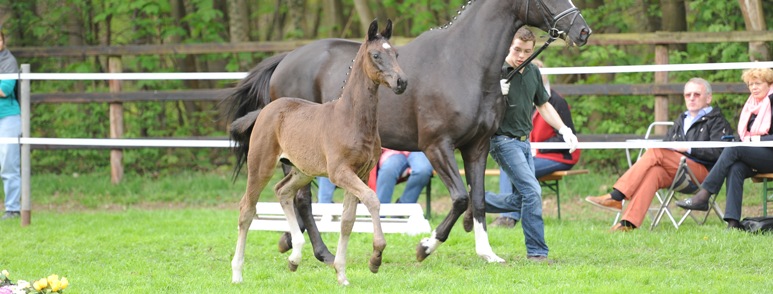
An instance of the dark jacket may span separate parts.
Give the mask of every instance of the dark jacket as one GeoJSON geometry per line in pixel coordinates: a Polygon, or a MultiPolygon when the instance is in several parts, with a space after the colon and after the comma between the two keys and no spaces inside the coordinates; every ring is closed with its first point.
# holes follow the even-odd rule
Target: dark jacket
{"type": "MultiPolygon", "coordinates": [[[[729,123],[723,116],[718,106],[714,106],[712,111],[691,125],[686,134],[683,133],[685,113],[683,113],[674,121],[674,125],[667,133],[663,141],[721,141],[723,136],[732,136],[734,132],[729,123]]],[[[723,148],[692,148],[690,154],[684,154],[689,158],[704,165],[710,169],[718,159],[721,153],[723,148]]]]}

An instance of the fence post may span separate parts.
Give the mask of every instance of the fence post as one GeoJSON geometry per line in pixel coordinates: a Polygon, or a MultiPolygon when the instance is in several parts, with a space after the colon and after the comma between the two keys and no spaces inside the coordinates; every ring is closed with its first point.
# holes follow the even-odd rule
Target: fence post
{"type": "MultiPolygon", "coordinates": [[[[123,124],[123,111],[122,102],[111,102],[109,105],[110,138],[122,138],[124,133],[123,124]]],[[[111,180],[113,184],[117,184],[121,182],[124,172],[122,164],[122,149],[111,149],[110,155],[111,169],[111,180]]],[[[108,59],[108,69],[110,73],[118,73],[122,72],[122,65],[120,56],[110,56],[108,59]]],[[[121,80],[109,80],[109,93],[117,93],[121,92],[121,80]]]]}
{"type": "MultiPolygon", "coordinates": [[[[670,121],[668,116],[669,108],[669,100],[667,95],[656,95],[654,107],[655,112],[655,121],[670,121]]],[[[655,64],[660,65],[664,65],[669,64],[668,46],[663,44],[659,44],[655,46],[655,64]]],[[[663,71],[654,72],[655,84],[668,84],[668,72],[663,71]]],[[[655,135],[665,135],[667,130],[665,126],[656,126],[655,131],[655,135]]]]}
{"type": "MultiPolygon", "coordinates": [[[[30,170],[31,166],[30,161],[30,144],[20,144],[21,155],[21,226],[28,226],[31,221],[31,192],[30,188],[31,182],[30,176],[31,174],[30,170]]],[[[20,85],[20,97],[19,97],[21,112],[21,138],[30,138],[30,79],[22,79],[20,85]]],[[[30,64],[21,64],[21,72],[26,74],[30,73],[30,64]]]]}

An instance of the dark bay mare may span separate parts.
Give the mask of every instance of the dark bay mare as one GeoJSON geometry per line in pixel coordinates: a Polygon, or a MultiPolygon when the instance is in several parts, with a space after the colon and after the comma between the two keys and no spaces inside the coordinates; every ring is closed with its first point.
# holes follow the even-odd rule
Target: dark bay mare
{"type": "MultiPolygon", "coordinates": [[[[378,112],[379,130],[383,147],[400,150],[423,151],[448,189],[453,203],[450,212],[429,238],[422,239],[416,248],[417,260],[422,261],[447,239],[452,228],[461,214],[471,205],[473,214],[477,254],[489,262],[504,262],[491,249],[486,231],[484,207],[484,171],[489,149],[489,139],[497,128],[504,114],[506,106],[499,87],[500,72],[515,31],[523,25],[530,25],[545,30],[558,29],[570,45],[584,45],[592,32],[578,10],[569,0],[479,0],[468,2],[456,20],[442,28],[425,32],[400,49],[399,61],[412,85],[401,97],[384,90],[380,92],[378,112]],[[469,193],[459,173],[453,150],[460,150],[470,188],[469,193]]],[[[231,119],[240,117],[253,110],[262,108],[277,97],[288,96],[302,97],[318,102],[330,101],[337,98],[359,43],[337,39],[325,39],[314,42],[288,53],[271,57],[258,64],[223,102],[231,119]]],[[[311,199],[307,188],[305,196],[296,198],[297,206],[306,225],[316,258],[328,264],[334,259],[321,239],[309,212],[311,199]]],[[[286,233],[280,241],[280,251],[288,249],[292,245],[286,233]]]]}
{"type": "Polygon", "coordinates": [[[375,19],[369,27],[367,39],[358,49],[348,82],[339,99],[329,103],[321,104],[298,98],[282,98],[233,122],[231,127],[233,135],[241,139],[239,147],[249,146],[245,159],[248,167],[247,189],[240,203],[239,230],[236,248],[232,263],[232,282],[241,283],[247,233],[256,212],[256,206],[261,192],[272,177],[279,160],[293,167],[274,189],[288,221],[292,233],[293,249],[289,259],[290,270],[295,271],[302,258],[302,249],[304,238],[295,214],[294,199],[299,189],[307,185],[317,176],[328,176],[331,181],[346,190],[341,219],[341,231],[337,252],[333,263],[339,284],[348,285],[345,272],[347,243],[354,223],[357,203],[362,202],[367,208],[372,217],[373,229],[373,251],[369,263],[372,272],[378,272],[386,242],[380,225],[379,202],[375,193],[364,182],[381,154],[381,143],[377,127],[378,88],[380,83],[392,89],[395,94],[404,93],[407,84],[405,76],[397,62],[396,50],[388,43],[392,30],[392,24],[389,20],[385,29],[379,34],[375,19]]]}

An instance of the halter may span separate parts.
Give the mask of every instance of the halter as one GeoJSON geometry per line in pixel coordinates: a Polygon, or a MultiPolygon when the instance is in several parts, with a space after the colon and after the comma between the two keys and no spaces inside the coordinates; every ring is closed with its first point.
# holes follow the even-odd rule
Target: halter
{"type": "MultiPolygon", "coordinates": [[[[580,10],[572,4],[572,7],[556,15],[552,18],[552,22],[548,20],[547,16],[551,13],[542,0],[537,0],[537,6],[542,14],[543,19],[549,27],[548,34],[549,34],[548,39],[545,44],[536,51],[508,75],[506,79],[508,83],[511,81],[515,74],[528,64],[550,45],[554,41],[559,37],[566,35],[566,32],[558,30],[555,25],[562,19],[574,13],[574,15],[568,27],[572,27],[576,19],[580,14],[580,10]]],[[[528,21],[528,17],[530,0],[526,0],[526,13],[524,21],[528,21]]]]}

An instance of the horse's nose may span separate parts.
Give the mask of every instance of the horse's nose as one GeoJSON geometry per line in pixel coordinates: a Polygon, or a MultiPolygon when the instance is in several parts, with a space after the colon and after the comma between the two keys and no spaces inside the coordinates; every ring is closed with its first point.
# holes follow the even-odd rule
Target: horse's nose
{"type": "Polygon", "coordinates": [[[592,30],[589,28],[583,28],[580,33],[581,41],[582,39],[583,43],[587,42],[588,39],[592,33],[592,30]]]}
{"type": "Polygon", "coordinates": [[[397,87],[394,88],[394,93],[397,94],[401,94],[406,90],[407,86],[407,80],[406,80],[402,78],[398,78],[397,83],[397,87]]]}

